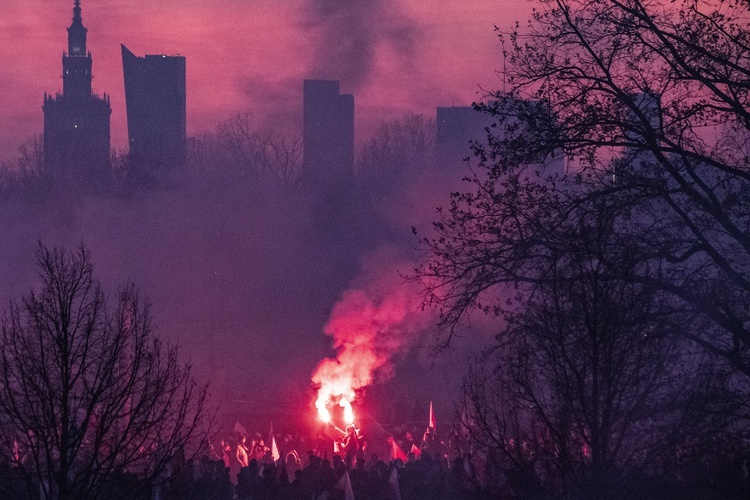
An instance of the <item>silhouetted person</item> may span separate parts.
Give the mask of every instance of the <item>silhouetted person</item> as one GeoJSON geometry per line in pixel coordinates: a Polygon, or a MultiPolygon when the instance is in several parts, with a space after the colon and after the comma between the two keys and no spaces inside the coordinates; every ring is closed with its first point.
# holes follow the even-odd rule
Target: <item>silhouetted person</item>
{"type": "Polygon", "coordinates": [[[248,450],[246,444],[246,436],[242,435],[237,445],[236,453],[236,457],[241,467],[247,467],[249,464],[248,450]]]}

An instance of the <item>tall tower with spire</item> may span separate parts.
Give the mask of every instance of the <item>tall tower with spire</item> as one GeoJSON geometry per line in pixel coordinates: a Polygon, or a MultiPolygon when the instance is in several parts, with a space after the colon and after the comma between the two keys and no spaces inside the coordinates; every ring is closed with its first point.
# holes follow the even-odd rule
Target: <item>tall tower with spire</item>
{"type": "Polygon", "coordinates": [[[109,97],[105,94],[101,97],[92,93],[92,57],[86,46],[87,29],[83,25],[80,0],[74,0],[72,23],[68,29],[68,50],[62,55],[63,83],[63,92],[55,95],[44,94],[44,149],[45,171],[56,181],[85,187],[99,183],[109,175],[110,165],[110,121],[111,109],[109,97]]]}

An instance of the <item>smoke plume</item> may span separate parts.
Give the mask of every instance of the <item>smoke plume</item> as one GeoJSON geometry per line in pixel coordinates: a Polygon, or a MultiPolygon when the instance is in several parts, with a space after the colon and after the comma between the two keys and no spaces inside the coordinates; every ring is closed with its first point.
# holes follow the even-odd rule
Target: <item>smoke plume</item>
{"type": "Polygon", "coordinates": [[[420,29],[414,20],[405,15],[398,0],[308,0],[304,10],[302,26],[311,34],[315,48],[309,71],[311,76],[342,80],[347,87],[355,91],[365,84],[374,72],[377,60],[377,51],[384,46],[389,46],[392,50],[388,57],[397,57],[402,65],[410,65],[416,42],[420,34],[420,29]]]}
{"type": "Polygon", "coordinates": [[[327,358],[319,363],[312,377],[312,381],[318,389],[316,404],[321,420],[330,420],[329,407],[339,405],[350,413],[351,403],[357,398],[357,391],[373,383],[377,379],[383,381],[393,376],[395,358],[413,344],[428,327],[432,318],[430,312],[422,310],[419,291],[399,278],[398,270],[408,269],[406,261],[401,268],[394,264],[393,250],[382,250],[371,259],[364,273],[369,277],[363,285],[346,291],[340,301],[334,306],[324,332],[332,338],[337,354],[335,358],[327,358]]]}

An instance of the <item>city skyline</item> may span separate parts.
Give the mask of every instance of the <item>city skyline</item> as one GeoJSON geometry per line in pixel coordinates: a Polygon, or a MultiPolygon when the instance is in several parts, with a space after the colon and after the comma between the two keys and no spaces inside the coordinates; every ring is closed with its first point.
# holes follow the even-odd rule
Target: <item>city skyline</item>
{"type": "MultiPolygon", "coordinates": [[[[251,111],[262,125],[299,135],[302,127],[302,80],[309,78],[341,79],[343,92],[358,95],[357,140],[364,138],[381,122],[412,111],[433,115],[437,106],[470,104],[482,90],[498,87],[494,60],[500,58],[501,45],[492,29],[493,24],[508,25],[516,19],[525,19],[529,5],[524,2],[512,2],[499,18],[494,2],[482,1],[467,7],[450,2],[425,3],[421,2],[383,1],[344,7],[346,20],[367,20],[368,34],[337,34],[337,23],[342,19],[322,17],[308,2],[300,0],[279,8],[266,0],[247,6],[224,0],[207,5],[201,3],[167,1],[155,6],[145,2],[99,1],[87,0],[82,3],[89,32],[89,48],[95,55],[94,92],[112,95],[112,146],[125,149],[127,137],[123,76],[119,51],[122,42],[137,53],[181,55],[190,59],[187,72],[189,135],[213,129],[216,124],[238,112],[251,111]],[[336,42],[348,46],[364,43],[361,53],[345,52],[356,65],[335,66],[348,58],[339,56],[336,42]],[[218,84],[211,78],[219,74],[218,84]]],[[[38,102],[45,92],[53,94],[61,90],[59,58],[70,18],[70,1],[31,0],[26,2],[8,1],[0,26],[0,53],[5,62],[0,71],[0,78],[5,90],[0,105],[5,111],[0,119],[0,159],[9,159],[24,139],[42,131],[42,118],[38,102]],[[24,51],[13,50],[21,38],[24,43],[24,51]]]]}

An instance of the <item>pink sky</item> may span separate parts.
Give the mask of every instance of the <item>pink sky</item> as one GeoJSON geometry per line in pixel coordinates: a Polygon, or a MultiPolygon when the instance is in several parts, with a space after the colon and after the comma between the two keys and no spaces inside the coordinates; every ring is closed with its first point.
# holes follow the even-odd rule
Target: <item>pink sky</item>
{"type": "MultiPolygon", "coordinates": [[[[301,128],[301,91],[303,78],[342,79],[342,91],[355,94],[357,134],[360,141],[378,122],[412,111],[434,116],[436,106],[471,104],[483,89],[496,89],[500,85],[496,70],[501,67],[501,47],[493,31],[493,24],[505,27],[528,17],[532,4],[524,0],[257,0],[82,0],[84,26],[88,28],[88,48],[93,54],[94,91],[112,96],[112,145],[121,148],[127,143],[120,46],[124,42],[136,55],[163,53],[187,56],[188,134],[211,129],[220,121],[239,111],[252,111],[261,125],[276,126],[286,123],[287,132],[298,133],[301,128]]],[[[42,131],[43,119],[41,108],[44,92],[61,92],[61,60],[72,15],[73,0],[2,0],[0,15],[0,159],[10,158],[24,138],[42,131]]]]}

